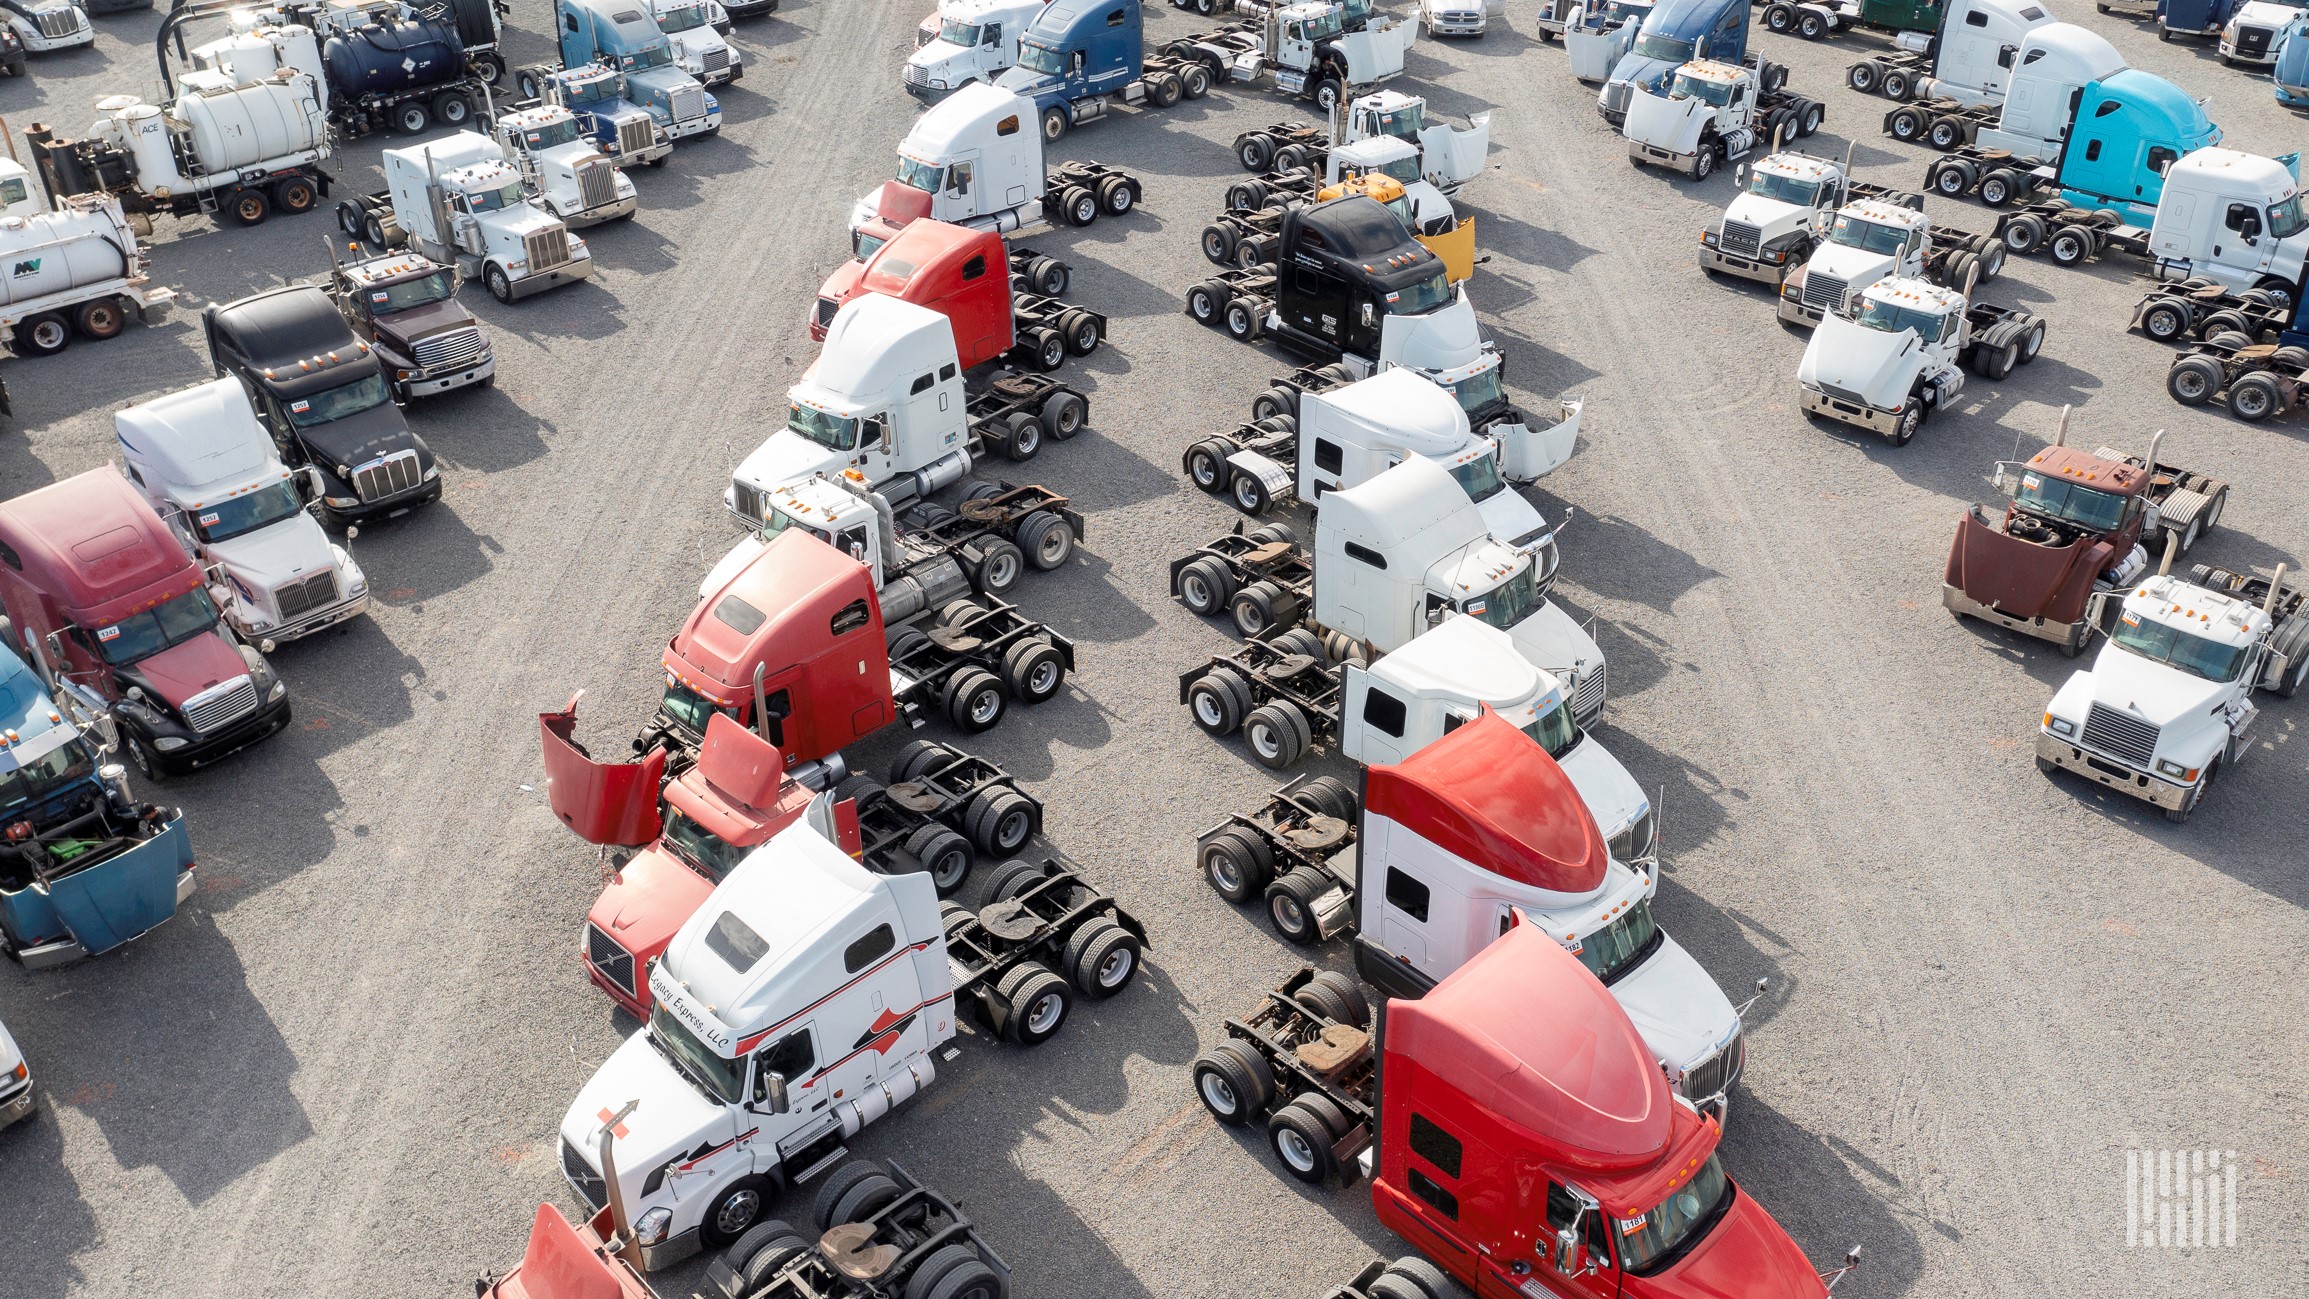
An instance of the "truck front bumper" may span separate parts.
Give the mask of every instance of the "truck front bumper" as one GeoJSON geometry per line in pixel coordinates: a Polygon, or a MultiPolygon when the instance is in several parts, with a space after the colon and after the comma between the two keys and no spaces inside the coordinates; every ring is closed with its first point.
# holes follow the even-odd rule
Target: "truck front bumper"
{"type": "Polygon", "coordinates": [[[1776,289],[1784,284],[1789,268],[1785,261],[1776,263],[1762,258],[1752,258],[1725,252],[1713,242],[1711,233],[1711,241],[1703,243],[1699,255],[1700,266],[1705,271],[1715,271],[1772,285],[1776,289]]]}
{"type": "Polygon", "coordinates": [[[564,224],[574,228],[582,228],[597,225],[631,216],[638,210],[638,194],[574,213],[560,214],[564,224]]]}
{"type": "Polygon", "coordinates": [[[700,117],[673,123],[666,128],[669,136],[674,140],[689,138],[693,136],[717,132],[721,125],[721,115],[718,110],[700,117]]]}
{"type": "Polygon", "coordinates": [[[0,1130],[31,1116],[37,1107],[34,1083],[28,1078],[19,1092],[0,1102],[0,1130]]]}
{"type": "Polygon", "coordinates": [[[2187,804],[2195,786],[2179,784],[2161,776],[2136,770],[2116,761],[2091,752],[2041,729],[2035,746],[2039,760],[2147,802],[2162,809],[2177,809],[2187,804]]]}
{"type": "Polygon", "coordinates": [[[2055,622],[2040,618],[2025,618],[2006,614],[1972,599],[1961,590],[1944,582],[1943,606],[1958,615],[1975,618],[2055,644],[2065,644],[2074,632],[2076,622],[2055,622]]]}
{"type": "Polygon", "coordinates": [[[1777,317],[1784,322],[1810,328],[1816,327],[1825,314],[1824,309],[1815,307],[1799,298],[1791,298],[1784,292],[1777,300],[1776,309],[1777,317]]]}
{"type": "Polygon", "coordinates": [[[462,368],[446,370],[436,374],[413,372],[413,377],[403,383],[404,390],[410,397],[431,396],[492,379],[495,372],[495,355],[487,352],[472,364],[462,368]]]}
{"type": "Polygon", "coordinates": [[[1802,409],[1808,414],[1815,414],[1881,434],[1891,432],[1898,423],[1898,411],[1886,411],[1863,404],[1843,401],[1808,386],[1802,389],[1802,409]]]}
{"type": "Polygon", "coordinates": [[[1421,24],[1430,36],[1480,36],[1486,31],[1486,17],[1479,12],[1472,19],[1456,16],[1439,16],[1431,19],[1422,16],[1421,24]]]}
{"type": "Polygon", "coordinates": [[[594,272],[593,261],[589,251],[586,255],[549,270],[531,272],[510,284],[512,300],[519,301],[558,286],[591,278],[594,272]]]}
{"type": "Polygon", "coordinates": [[[1664,149],[1630,138],[1627,147],[1628,158],[1637,163],[1668,167],[1685,172],[1689,172],[1695,156],[1664,149]]]}
{"type": "Polygon", "coordinates": [[[291,702],[285,691],[280,698],[265,704],[223,729],[200,737],[185,747],[172,751],[151,750],[151,758],[161,770],[172,775],[181,775],[212,765],[271,736],[286,727],[291,719],[291,702]]]}
{"type": "Polygon", "coordinates": [[[640,1246],[643,1270],[652,1272],[676,1265],[698,1254],[702,1248],[700,1228],[693,1228],[654,1245],[640,1246]]]}
{"type": "Polygon", "coordinates": [[[926,79],[919,81],[909,78],[904,81],[903,86],[907,93],[926,105],[934,105],[949,97],[965,85],[973,83],[967,82],[942,88],[933,88],[926,79]]]}
{"type": "Polygon", "coordinates": [[[252,643],[261,639],[269,639],[278,643],[305,637],[358,616],[369,608],[371,593],[365,587],[360,593],[284,624],[260,626],[243,624],[238,618],[230,620],[236,632],[252,643]]]}

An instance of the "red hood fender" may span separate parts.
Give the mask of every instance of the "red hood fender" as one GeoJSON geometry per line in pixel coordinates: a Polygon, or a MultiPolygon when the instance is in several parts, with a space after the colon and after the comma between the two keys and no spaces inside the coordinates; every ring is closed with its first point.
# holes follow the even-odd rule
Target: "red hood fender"
{"type": "Polygon", "coordinates": [[[926,218],[931,214],[932,195],[892,181],[885,181],[877,192],[876,209],[881,220],[892,227],[901,228],[913,220],[926,218]]]}
{"type": "Polygon", "coordinates": [[[219,683],[250,673],[249,667],[237,651],[220,633],[212,632],[195,637],[130,664],[131,671],[171,706],[181,708],[185,701],[219,683]]]}
{"type": "Polygon", "coordinates": [[[659,747],[638,761],[615,763],[594,760],[572,737],[581,690],[564,710],[539,714],[541,739],[550,805],[559,819],[584,841],[600,845],[639,846],[652,842],[660,833],[659,795],[669,755],[659,747]]]}
{"type": "MultiPolygon", "coordinates": [[[[855,259],[843,263],[825,280],[817,294],[817,301],[833,301],[838,307],[863,293],[862,283],[866,264],[855,259]]],[[[809,308],[808,331],[814,341],[823,341],[828,327],[820,321],[815,300],[809,308]]]]}
{"type": "Polygon", "coordinates": [[[1948,559],[1945,581],[1973,600],[2014,618],[2042,618],[2066,624],[2081,617],[2092,586],[2092,575],[2108,567],[2116,555],[2114,547],[2103,539],[2064,547],[2048,547],[2012,537],[1976,504],[1961,515],[1948,559]]]}
{"type": "Polygon", "coordinates": [[[1651,1278],[1657,1294],[1670,1294],[1689,1299],[1823,1299],[1829,1293],[1820,1275],[1786,1231],[1742,1188],[1735,1188],[1733,1204],[1704,1240],[1663,1274],[1651,1278]]]}

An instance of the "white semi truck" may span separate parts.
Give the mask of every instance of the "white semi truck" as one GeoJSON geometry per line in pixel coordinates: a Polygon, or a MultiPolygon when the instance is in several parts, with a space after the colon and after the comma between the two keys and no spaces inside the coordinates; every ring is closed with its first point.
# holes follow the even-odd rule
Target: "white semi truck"
{"type": "Polygon", "coordinates": [[[446,138],[382,152],[387,190],[348,199],[340,209],[340,224],[358,223],[374,248],[409,246],[439,264],[454,264],[467,279],[479,278],[498,301],[509,303],[558,285],[588,278],[594,273],[586,242],[528,193],[521,174],[494,139],[463,130],[446,138]]]}
{"type": "Polygon", "coordinates": [[[13,31],[27,53],[47,53],[93,44],[96,34],[87,12],[80,5],[62,0],[4,0],[0,5],[0,21],[13,31]]]}
{"type": "Polygon", "coordinates": [[[1783,322],[1801,327],[1815,325],[1825,314],[1857,311],[1859,291],[1888,278],[1924,279],[1961,288],[1973,280],[1992,281],[2001,271],[2007,254],[2002,240],[1993,235],[1973,235],[1932,224],[1916,195],[1890,193],[1851,201],[1837,210],[1807,260],[1785,277],[1775,311],[1783,322]]]}
{"type": "Polygon", "coordinates": [[[367,577],[343,546],[332,543],[308,507],[316,492],[313,470],[300,475],[282,464],[240,381],[227,377],[197,385],[115,413],[115,429],[127,476],[207,571],[209,595],[235,632],[267,654],[274,645],[342,623],[364,612],[371,600],[367,577]]]}
{"type": "Polygon", "coordinates": [[[638,192],[619,166],[605,154],[567,107],[550,102],[501,114],[493,125],[494,137],[507,156],[515,160],[525,186],[551,214],[573,228],[630,218],[638,210],[638,192]]]}
{"type": "Polygon", "coordinates": [[[0,216],[0,263],[12,269],[0,288],[0,340],[19,356],[45,356],[64,350],[76,336],[101,341],[121,334],[131,313],[150,324],[166,316],[176,296],[175,290],[152,283],[150,262],[116,196],[104,192],[68,196],[53,210],[40,210],[31,196],[28,174],[11,161],[0,160],[0,195],[10,199],[0,216]]]}
{"type": "Polygon", "coordinates": [[[1628,156],[1635,165],[1663,165],[1682,171],[1694,180],[1704,180],[1719,164],[1737,163],[1760,148],[1774,148],[1781,141],[1808,138],[1822,126],[1825,109],[1818,101],[1783,91],[1766,91],[1755,72],[1739,64],[1697,59],[1677,69],[1664,96],[1637,87],[1623,124],[1628,156]]]}
{"type": "Polygon", "coordinates": [[[937,9],[923,20],[917,34],[917,48],[908,56],[902,82],[909,94],[934,103],[966,85],[991,81],[1018,61],[1020,35],[1049,0],[941,0],[937,9]]]}
{"type": "MultiPolygon", "coordinates": [[[[1492,111],[1473,114],[1465,128],[1429,122],[1425,98],[1390,89],[1383,89],[1352,99],[1343,122],[1335,121],[1328,128],[1290,121],[1237,135],[1233,145],[1238,158],[1246,169],[1254,172],[1308,165],[1325,174],[1327,183],[1337,184],[1343,169],[1323,155],[1370,140],[1397,139],[1412,147],[1419,159],[1417,175],[1446,197],[1453,197],[1486,168],[1492,111]]],[[[1412,179],[1397,175],[1408,189],[1412,179]]]]}
{"type": "Polygon", "coordinates": [[[1250,84],[1268,77],[1278,92],[1313,101],[1326,116],[1357,93],[1402,74],[1406,54],[1416,40],[1419,27],[1404,19],[1371,15],[1361,31],[1345,31],[1345,7],[1333,0],[1311,0],[1269,9],[1258,22],[1231,25],[1198,36],[1167,42],[1163,53],[1203,61],[1215,78],[1250,84]]]}
{"type": "Polygon", "coordinates": [[[2051,26],[2066,27],[2106,46],[2106,42],[2084,28],[2058,23],[2038,0],[1950,0],[1942,9],[1937,32],[1903,31],[1892,33],[1893,52],[1854,61],[1847,69],[1847,84],[1862,95],[1879,94],[1894,100],[1944,100],[1957,105],[1992,105],[2004,100],[2007,84],[2023,67],[2016,54],[2025,54],[2027,37],[2051,26]]]}
{"type": "MultiPolygon", "coordinates": [[[[2084,86],[2109,78],[2126,69],[2126,61],[2103,36],[2074,24],[2045,22],[2034,26],[1999,48],[1998,56],[1977,73],[1916,79],[1908,101],[1886,113],[1882,129],[1896,139],[1923,143],[1953,155],[2008,168],[2024,168],[2056,160],[2070,128],[2075,96],[2084,86]]],[[[1885,72],[1886,94],[1901,83],[1900,73],[1885,72]]],[[[2008,198],[1984,193],[1983,198],[1999,205],[2008,198]]]]}
{"type": "Polygon", "coordinates": [[[1060,1031],[1076,998],[1105,999],[1129,987],[1138,972],[1145,933],[1136,920],[1073,872],[1048,863],[1004,862],[988,873],[993,901],[975,912],[939,899],[928,872],[875,874],[835,846],[834,795],[815,798],[802,819],[747,855],[686,921],[648,975],[654,1004],[647,1023],[608,1058],[581,1089],[560,1123],[562,1169],[573,1187],[596,1211],[607,1204],[614,1178],[645,1268],[663,1268],[705,1249],[725,1249],[760,1221],[780,1193],[839,1164],[849,1139],[933,1083],[963,1014],[988,1034],[1021,1045],[1039,1045],[1060,1031]]]}
{"type": "MultiPolygon", "coordinates": [[[[2167,572],[2179,538],[2174,537],[2158,574],[2125,594],[2108,639],[2090,669],[2073,674],[2052,699],[2043,716],[2036,742],[2036,763],[2046,774],[2062,769],[2159,807],[2170,822],[2188,821],[2221,769],[2243,760],[2254,748],[2247,735],[2260,710],[2251,698],[2257,689],[2292,698],[2309,675],[2309,594],[2284,584],[2285,565],[2268,578],[2197,566],[2190,583],[2167,572]]],[[[2094,595],[2095,615],[2106,594],[2094,595]]]]}
{"type": "MultiPolygon", "coordinates": [[[[1830,226],[1834,214],[1856,191],[1844,161],[1792,151],[1779,151],[1735,171],[1736,194],[1721,216],[1702,232],[1698,260],[1703,273],[1726,273],[1780,287],[1794,269],[1805,264],[1830,226]]],[[[1873,187],[1864,187],[1871,195],[1882,192],[1873,187]]]]}
{"type": "Polygon", "coordinates": [[[1798,368],[1804,412],[1879,433],[1890,445],[1905,446],[1932,412],[1945,408],[1964,387],[1966,365],[1993,382],[2005,378],[2015,366],[2033,361],[2042,346],[2045,323],[2027,311],[1968,301],[1966,293],[1908,277],[1876,281],[1862,292],[1854,313],[1829,312],[1814,332],[1798,368]]]}
{"type": "Polygon", "coordinates": [[[1417,456],[1355,487],[1326,494],[1316,520],[1314,619],[1327,633],[1332,657],[1345,662],[1393,652],[1452,614],[1464,614],[1506,631],[1523,657],[1562,680],[1578,724],[1591,726],[1601,714],[1607,693],[1606,658],[1589,633],[1546,597],[1539,558],[1493,537],[1480,511],[1446,468],[1417,456]]]}
{"type": "Polygon", "coordinates": [[[2208,278],[2236,290],[2279,288],[2288,302],[2304,275],[2305,258],[2309,258],[2309,221],[2297,175],[2286,162],[2216,146],[2196,150],[2170,165],[2147,243],[2159,279],[2174,282],[2208,278]]]}
{"type": "Polygon", "coordinates": [[[670,44],[675,65],[706,87],[729,84],[742,79],[744,72],[742,52],[722,39],[720,28],[725,30],[729,21],[719,5],[707,0],[647,0],[651,14],[670,44]]]}

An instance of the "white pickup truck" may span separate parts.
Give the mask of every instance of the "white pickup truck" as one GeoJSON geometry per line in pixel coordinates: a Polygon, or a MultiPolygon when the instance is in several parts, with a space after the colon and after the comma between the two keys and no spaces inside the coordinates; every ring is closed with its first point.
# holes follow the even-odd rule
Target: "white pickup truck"
{"type": "Polygon", "coordinates": [[[1911,278],[1890,278],[1865,288],[1853,316],[1825,315],[1808,344],[1798,370],[1804,412],[1880,433],[1891,446],[1906,446],[1931,412],[1945,407],[1963,389],[1965,364],[1994,382],[2037,356],[2045,333],[2044,322],[2030,313],[1983,303],[1969,303],[1964,293],[1911,278]]]}

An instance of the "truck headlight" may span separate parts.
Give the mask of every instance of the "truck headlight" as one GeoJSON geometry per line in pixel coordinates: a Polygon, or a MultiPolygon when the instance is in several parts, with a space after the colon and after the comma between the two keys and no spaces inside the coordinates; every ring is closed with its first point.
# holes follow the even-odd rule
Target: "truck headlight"
{"type": "Polygon", "coordinates": [[[634,1228],[637,1243],[643,1245],[655,1245],[665,1240],[670,1227],[671,1215],[669,1207],[658,1207],[645,1212],[637,1221],[634,1228]]]}
{"type": "Polygon", "coordinates": [[[943,78],[934,78],[930,79],[929,84],[932,89],[941,90],[946,90],[951,88],[948,81],[943,78]]]}
{"type": "Polygon", "coordinates": [[[2198,774],[2198,769],[2186,767],[2170,760],[2158,759],[2155,763],[2156,771],[2185,783],[2193,782],[2198,774]]]}
{"type": "Polygon", "coordinates": [[[267,695],[268,702],[276,701],[284,695],[286,690],[285,682],[276,681],[267,695]]]}
{"type": "Polygon", "coordinates": [[[2073,736],[2076,731],[2075,723],[2067,719],[2056,716],[2048,712],[2044,717],[2044,726],[2055,734],[2063,736],[2073,736]]]}
{"type": "Polygon", "coordinates": [[[189,741],[181,737],[171,736],[158,737],[154,742],[154,747],[158,750],[166,752],[173,751],[186,747],[189,741]]]}
{"type": "Polygon", "coordinates": [[[350,509],[358,506],[360,502],[357,496],[338,497],[334,496],[324,496],[323,500],[328,507],[338,509],[350,509]]]}

